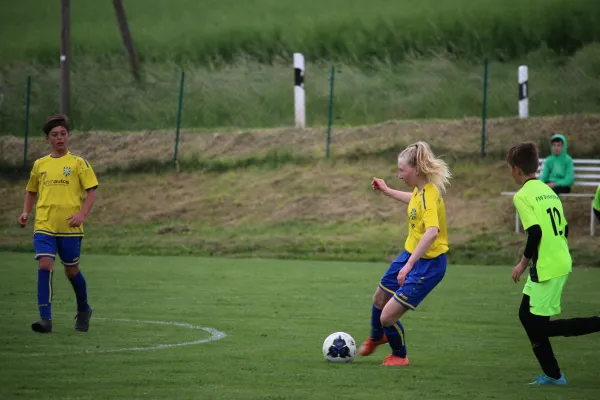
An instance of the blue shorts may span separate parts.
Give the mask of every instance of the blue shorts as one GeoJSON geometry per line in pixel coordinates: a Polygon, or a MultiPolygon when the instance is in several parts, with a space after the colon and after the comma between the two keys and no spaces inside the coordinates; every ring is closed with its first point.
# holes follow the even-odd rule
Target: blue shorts
{"type": "Polygon", "coordinates": [[[82,237],[78,236],[72,237],[62,237],[36,233],[33,238],[33,242],[36,253],[35,259],[37,260],[42,257],[49,257],[55,259],[57,254],[57,252],[62,262],[66,267],[79,265],[82,237]]]}
{"type": "Polygon", "coordinates": [[[419,259],[407,276],[403,285],[400,287],[397,281],[397,276],[412,254],[404,250],[391,264],[381,280],[379,287],[386,292],[392,295],[395,300],[406,308],[414,310],[439,283],[444,277],[446,270],[446,255],[444,254],[432,259],[419,259]]]}

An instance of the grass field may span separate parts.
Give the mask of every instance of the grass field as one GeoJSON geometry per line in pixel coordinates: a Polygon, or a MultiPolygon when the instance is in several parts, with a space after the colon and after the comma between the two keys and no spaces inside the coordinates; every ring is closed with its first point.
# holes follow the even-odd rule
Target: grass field
{"type": "MultiPolygon", "coordinates": [[[[291,60],[265,65],[245,59],[217,70],[189,63],[181,66],[171,61],[146,62],[143,66],[146,84],[141,87],[133,84],[123,61],[114,58],[109,64],[84,58],[80,65],[73,68],[71,77],[72,91],[71,115],[75,130],[86,131],[176,130],[180,70],[186,73],[183,98],[182,125],[183,129],[262,128],[294,125],[292,75],[291,60]]],[[[399,64],[385,62],[375,63],[368,69],[346,64],[336,64],[333,107],[334,127],[378,123],[392,119],[456,119],[481,116],[483,93],[483,59],[470,63],[442,54],[432,58],[412,58],[399,64]]],[[[593,113],[600,109],[600,43],[583,47],[572,57],[558,57],[547,49],[535,52],[511,62],[491,62],[489,68],[487,117],[511,117],[517,115],[516,74],[519,65],[524,64],[530,67],[530,112],[532,116],[593,113]]],[[[58,111],[58,68],[38,65],[34,64],[0,68],[0,135],[23,136],[25,127],[26,91],[27,76],[32,75],[32,87],[30,113],[30,135],[41,135],[40,125],[47,115],[58,111]]],[[[307,125],[313,127],[327,126],[330,89],[330,65],[308,59],[306,73],[307,125]]]]}
{"type": "MultiPolygon", "coordinates": [[[[375,397],[485,399],[598,399],[599,336],[552,340],[570,386],[566,388],[530,388],[525,385],[540,371],[517,317],[521,286],[512,284],[510,263],[520,254],[525,238],[512,232],[513,211],[508,197],[499,198],[498,191],[513,188],[502,160],[508,143],[527,138],[546,145],[549,133],[566,132],[575,154],[596,157],[598,116],[584,115],[600,108],[600,3],[586,0],[377,1],[353,0],[308,1],[296,3],[266,0],[255,1],[127,0],[125,6],[143,69],[143,86],[132,85],[110,2],[72,2],[72,118],[76,131],[72,148],[90,158],[101,179],[100,196],[86,227],[82,266],[95,312],[90,333],[73,332],[74,293],[59,270],[54,281],[54,333],[42,336],[31,333],[30,324],[37,318],[35,261],[32,256],[31,229],[18,229],[14,223],[22,204],[24,182],[15,176],[22,161],[26,78],[32,76],[30,135],[40,135],[39,125],[48,114],[58,111],[58,3],[43,0],[3,3],[0,32],[0,66],[0,136],[0,215],[0,398],[99,399],[370,399],[375,397]],[[367,335],[372,293],[389,257],[399,252],[405,235],[404,209],[370,193],[368,183],[375,173],[392,180],[396,152],[405,144],[424,138],[451,163],[455,177],[447,198],[451,246],[449,272],[443,283],[405,322],[411,367],[385,370],[380,364],[388,349],[346,365],[327,364],[320,353],[323,339],[334,331],[348,331],[359,343],[367,335]],[[524,121],[490,120],[487,161],[474,161],[479,151],[479,120],[481,109],[484,55],[490,57],[488,117],[516,115],[516,68],[522,64],[530,65],[531,115],[580,114],[567,118],[534,118],[524,121]],[[292,126],[292,52],[303,52],[307,57],[308,130],[247,131],[243,128],[292,126]],[[377,126],[334,130],[333,160],[322,161],[331,63],[336,63],[334,127],[353,126],[399,119],[453,118],[460,121],[391,122],[377,126]],[[186,72],[180,171],[170,167],[180,71],[186,72]],[[232,258],[195,258],[198,254],[232,258]],[[94,130],[138,133],[98,133],[94,130]]],[[[597,293],[598,269],[576,268],[564,292],[564,317],[597,315],[600,303],[597,293]]],[[[598,266],[597,239],[586,235],[589,202],[584,207],[575,201],[565,205],[567,219],[575,226],[569,239],[575,266],[598,266]]],[[[30,140],[29,157],[46,151],[42,138],[30,140]]]]}
{"type": "MultiPolygon", "coordinates": [[[[105,255],[84,256],[82,265],[88,282],[90,303],[95,309],[91,330],[85,335],[73,332],[74,296],[67,280],[58,273],[54,280],[54,333],[45,336],[35,335],[28,326],[36,319],[35,284],[35,264],[30,254],[0,253],[0,316],[4,324],[0,334],[0,397],[4,399],[20,398],[77,399],[139,398],[218,399],[361,399],[396,396],[429,399],[450,398],[507,399],[596,399],[600,394],[596,376],[600,365],[600,348],[595,336],[553,339],[554,349],[571,386],[564,388],[530,388],[525,385],[539,370],[517,316],[521,286],[510,282],[510,267],[467,267],[450,265],[445,279],[417,311],[407,316],[404,322],[412,366],[404,369],[385,369],[379,365],[389,350],[384,347],[368,358],[358,358],[353,364],[335,365],[324,362],[320,344],[331,331],[346,331],[360,342],[368,332],[371,295],[387,264],[383,263],[359,263],[241,260],[180,257],[117,257],[105,255]],[[227,334],[222,340],[181,347],[131,351],[118,350],[190,342],[210,337],[209,333],[180,326],[152,324],[141,321],[176,322],[217,329],[227,334]]],[[[600,270],[578,269],[574,271],[564,292],[563,317],[596,315],[600,304],[596,291],[600,270]]]]}
{"type": "MultiPolygon", "coordinates": [[[[160,0],[129,0],[124,2],[133,35],[143,60],[172,59],[185,62],[230,61],[243,54],[263,62],[271,62],[275,57],[301,51],[311,59],[336,59],[361,64],[376,59],[400,60],[409,53],[426,54],[447,50],[461,57],[480,58],[486,54],[505,60],[524,55],[545,43],[556,53],[572,53],[583,45],[600,39],[600,27],[595,23],[600,17],[600,4],[586,0],[532,0],[525,2],[516,0],[392,1],[349,0],[305,1],[301,3],[261,0],[253,2],[176,0],[166,3],[160,0]]],[[[58,52],[59,5],[42,0],[29,0],[19,3],[7,4],[3,11],[0,35],[10,35],[11,39],[0,46],[0,60],[39,60],[50,65],[56,64],[58,52]]],[[[121,55],[122,49],[111,3],[74,1],[72,5],[72,43],[74,56],[90,55],[99,60],[114,54],[121,55]]]]}
{"type": "MultiPolygon", "coordinates": [[[[184,128],[267,127],[293,126],[293,109],[291,53],[301,52],[306,55],[307,124],[314,127],[327,124],[330,64],[335,64],[338,72],[335,79],[334,124],[338,126],[377,123],[390,119],[457,118],[481,116],[484,56],[490,56],[488,117],[516,116],[516,70],[521,63],[530,66],[530,115],[558,115],[595,112],[600,108],[599,88],[600,32],[600,3],[591,1],[537,0],[525,2],[514,0],[392,1],[336,0],[295,3],[266,0],[242,4],[230,1],[190,1],[128,0],[125,5],[141,60],[145,85],[132,85],[110,2],[72,3],[71,115],[76,129],[109,131],[174,129],[176,122],[180,71],[186,71],[182,123],[184,128]]],[[[23,135],[24,128],[26,77],[32,75],[31,118],[32,133],[39,134],[39,122],[58,109],[58,5],[44,0],[30,0],[4,5],[0,35],[12,38],[0,44],[0,134],[23,135]]]]}

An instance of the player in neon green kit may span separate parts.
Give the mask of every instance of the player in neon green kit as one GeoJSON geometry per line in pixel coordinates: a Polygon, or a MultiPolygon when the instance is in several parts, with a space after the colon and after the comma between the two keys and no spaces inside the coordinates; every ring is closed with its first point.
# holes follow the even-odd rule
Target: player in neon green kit
{"type": "Polygon", "coordinates": [[[513,199],[524,229],[527,233],[527,243],[521,262],[514,268],[512,276],[514,282],[518,282],[530,263],[529,275],[523,291],[523,297],[518,316],[531,342],[534,353],[544,373],[538,376],[532,384],[543,385],[547,384],[566,385],[566,380],[559,367],[548,338],[556,336],[577,336],[600,331],[600,317],[549,320],[551,316],[560,314],[562,290],[572,269],[572,262],[567,242],[568,226],[559,197],[551,188],[536,178],[536,172],[538,165],[538,153],[534,143],[519,143],[509,150],[507,159],[512,175],[516,182],[522,186],[513,199]]]}

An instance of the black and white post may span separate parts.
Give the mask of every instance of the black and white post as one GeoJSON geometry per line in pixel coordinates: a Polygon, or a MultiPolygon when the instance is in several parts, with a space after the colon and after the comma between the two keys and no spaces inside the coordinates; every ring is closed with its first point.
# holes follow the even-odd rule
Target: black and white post
{"type": "Polygon", "coordinates": [[[528,66],[518,66],[518,79],[519,93],[518,97],[519,101],[519,118],[528,118],[529,114],[528,93],[528,66]]]}
{"type": "Polygon", "coordinates": [[[304,85],[305,67],[304,56],[299,53],[294,53],[293,57],[294,67],[294,94],[295,116],[295,122],[296,128],[304,129],[306,125],[305,98],[305,89],[304,85]]]}

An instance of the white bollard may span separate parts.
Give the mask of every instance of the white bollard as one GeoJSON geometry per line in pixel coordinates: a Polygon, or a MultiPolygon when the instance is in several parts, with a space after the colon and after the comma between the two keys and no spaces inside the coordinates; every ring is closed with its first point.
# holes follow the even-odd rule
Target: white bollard
{"type": "Polygon", "coordinates": [[[294,94],[295,116],[295,122],[296,128],[304,129],[306,125],[305,102],[305,94],[304,81],[305,69],[304,56],[299,53],[293,53],[294,71],[294,94]]]}
{"type": "Polygon", "coordinates": [[[519,66],[518,69],[519,101],[519,118],[528,118],[529,114],[528,93],[528,66],[519,66]]]}

